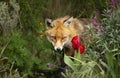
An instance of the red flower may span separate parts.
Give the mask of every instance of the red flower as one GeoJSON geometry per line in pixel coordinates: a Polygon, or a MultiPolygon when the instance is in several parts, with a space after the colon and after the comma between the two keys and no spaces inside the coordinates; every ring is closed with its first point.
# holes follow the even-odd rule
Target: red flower
{"type": "Polygon", "coordinates": [[[79,51],[77,50],[80,49],[80,54],[83,54],[85,49],[84,45],[81,44],[78,36],[74,36],[71,42],[72,42],[72,46],[75,50],[79,51]]]}
{"type": "Polygon", "coordinates": [[[73,37],[73,38],[71,42],[72,42],[72,46],[75,50],[79,50],[78,49],[80,45],[79,37],[77,36],[73,37]]]}
{"type": "Polygon", "coordinates": [[[85,49],[86,48],[82,45],[80,45],[79,49],[80,47],[80,53],[83,54],[85,49]]]}

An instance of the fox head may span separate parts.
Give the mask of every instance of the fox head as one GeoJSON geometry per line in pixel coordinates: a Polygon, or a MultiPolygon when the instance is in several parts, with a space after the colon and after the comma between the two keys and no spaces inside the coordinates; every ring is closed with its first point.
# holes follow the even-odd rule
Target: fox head
{"type": "Polygon", "coordinates": [[[45,20],[46,28],[46,35],[49,41],[53,44],[54,48],[56,51],[60,51],[66,46],[70,46],[71,42],[71,39],[73,35],[76,35],[76,30],[75,32],[73,25],[72,27],[73,17],[71,17],[65,16],[67,17],[56,19],[57,20],[47,19],[45,20]]]}

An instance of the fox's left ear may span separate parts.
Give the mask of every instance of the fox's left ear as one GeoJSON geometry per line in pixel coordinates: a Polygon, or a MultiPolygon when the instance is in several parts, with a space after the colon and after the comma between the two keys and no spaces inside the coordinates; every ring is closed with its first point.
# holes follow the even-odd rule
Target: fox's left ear
{"type": "Polygon", "coordinates": [[[52,28],[53,24],[52,21],[53,20],[48,18],[46,19],[45,20],[46,29],[51,28],[52,28]]]}
{"type": "Polygon", "coordinates": [[[73,21],[73,17],[72,17],[68,18],[68,19],[64,21],[64,25],[66,26],[70,26],[71,22],[73,21]]]}

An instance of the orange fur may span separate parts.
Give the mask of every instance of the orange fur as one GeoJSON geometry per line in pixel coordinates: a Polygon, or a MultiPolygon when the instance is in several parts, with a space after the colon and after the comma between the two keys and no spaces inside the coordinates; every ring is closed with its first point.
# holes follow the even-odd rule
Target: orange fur
{"type": "Polygon", "coordinates": [[[73,49],[71,45],[71,41],[73,37],[77,35],[81,38],[83,38],[83,40],[85,39],[84,36],[87,29],[88,29],[86,25],[85,27],[86,24],[90,24],[90,23],[89,19],[83,19],[79,20],[75,18],[71,17],[71,18],[68,16],[64,16],[66,17],[59,18],[55,20],[51,21],[53,20],[48,19],[46,22],[46,32],[45,32],[48,39],[53,45],[56,51],[58,49],[62,50],[64,47],[66,51],[66,54],[71,56],[72,54],[73,56],[73,49]]]}

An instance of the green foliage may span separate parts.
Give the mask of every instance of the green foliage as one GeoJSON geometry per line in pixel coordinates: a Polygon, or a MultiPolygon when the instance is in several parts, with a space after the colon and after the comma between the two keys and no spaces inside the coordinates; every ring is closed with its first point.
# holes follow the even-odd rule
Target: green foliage
{"type": "Polygon", "coordinates": [[[8,57],[9,61],[8,59],[8,63],[15,62],[16,67],[22,67],[23,69],[21,69],[21,70],[25,71],[25,70],[22,70],[25,69],[25,68],[28,69],[26,72],[30,71],[31,66],[32,67],[30,63],[31,63],[33,62],[29,62],[28,59],[30,60],[30,58],[32,55],[28,49],[26,47],[26,41],[25,40],[20,37],[22,37],[22,33],[14,31],[13,31],[9,41],[9,43],[6,49],[4,54],[3,55],[3,56],[8,57]]]}
{"type": "Polygon", "coordinates": [[[104,71],[100,65],[100,64],[95,61],[91,60],[87,60],[90,58],[86,58],[85,55],[80,55],[79,51],[77,54],[76,52],[74,57],[69,57],[65,55],[64,60],[67,65],[71,68],[72,68],[72,72],[68,72],[68,68],[66,71],[66,72],[67,73],[62,75],[66,78],[74,78],[72,77],[77,78],[104,78],[105,74],[104,71]],[[74,61],[71,60],[72,58],[73,60],[74,61]]]}
{"type": "Polygon", "coordinates": [[[107,4],[109,0],[96,0],[98,1],[92,0],[70,0],[72,1],[66,0],[46,0],[46,3],[44,7],[43,8],[43,15],[42,15],[45,19],[46,17],[49,18],[47,17],[54,18],[59,17],[67,15],[78,17],[91,17],[89,18],[93,17],[93,14],[94,16],[96,10],[97,10],[101,13],[103,9],[104,9],[109,5],[107,4]]]}
{"type": "Polygon", "coordinates": [[[75,60],[73,62],[70,58],[72,57],[64,56],[66,57],[64,59],[65,63],[73,70],[67,69],[65,74],[62,75],[66,78],[74,78],[72,77],[79,78],[119,78],[120,76],[120,61],[119,63],[120,59],[120,38],[120,30],[119,32],[120,26],[120,9],[116,9],[115,11],[108,16],[102,19],[102,20],[104,27],[104,32],[100,35],[96,34],[92,34],[97,38],[97,40],[95,44],[91,43],[88,44],[86,48],[86,53],[84,55],[80,55],[78,52],[77,56],[81,56],[76,58],[76,54],[74,57],[71,58],[75,60]],[[77,61],[78,61],[78,63],[74,62],[77,61]]]}
{"type": "MultiPolygon", "coordinates": [[[[13,29],[14,28],[17,26],[19,15],[19,9],[20,11],[18,3],[16,3],[16,0],[10,0],[9,5],[4,1],[0,2],[0,77],[3,78],[8,78],[19,77],[17,78],[23,77],[19,74],[19,70],[18,72],[17,69],[13,67],[14,65],[15,59],[17,63],[18,64],[20,64],[17,59],[21,60],[20,59],[20,58],[17,57],[15,58],[16,55],[19,56],[16,54],[13,58],[14,52],[15,51],[12,51],[18,49],[19,46],[21,46],[20,42],[18,46],[15,46],[18,44],[12,45],[14,44],[13,42],[10,46],[9,43],[11,43],[10,41],[16,42],[18,41],[14,41],[11,36],[11,41],[10,38],[11,32],[13,29]],[[10,49],[14,49],[12,50],[10,49]]],[[[19,34],[17,33],[16,35],[18,36],[19,34]]],[[[16,50],[19,51],[21,50],[16,50]]]]}
{"type": "Polygon", "coordinates": [[[14,77],[27,77],[29,76],[34,78],[37,75],[33,75],[38,71],[51,70],[51,71],[55,69],[57,67],[57,63],[55,66],[56,67],[48,67],[47,64],[50,63],[55,64],[54,60],[52,60],[53,52],[54,51],[50,49],[52,48],[50,43],[46,42],[47,41],[45,37],[44,38],[44,34],[43,30],[44,30],[43,24],[41,21],[42,17],[38,18],[39,11],[38,13],[37,11],[42,7],[38,7],[38,8],[36,11],[32,5],[36,5],[36,2],[35,4],[31,2],[19,0],[19,4],[15,1],[17,0],[12,0],[9,2],[10,1],[6,2],[7,1],[0,2],[0,3],[2,7],[0,7],[1,11],[0,25],[1,29],[0,46],[0,52],[1,50],[0,57],[0,76],[4,78],[7,77],[11,78],[14,77]],[[38,14],[36,14],[34,16],[34,11],[38,14]],[[20,16],[19,13],[19,9],[20,11],[20,16]],[[14,63],[13,65],[11,64],[14,63]],[[19,5],[20,3],[20,7],[19,5]],[[5,32],[5,36],[4,34],[5,32]],[[15,13],[17,14],[14,14],[15,13]],[[2,17],[3,16],[5,17],[2,17]],[[10,31],[7,31],[8,30],[10,31]]]}
{"type": "Polygon", "coordinates": [[[108,69],[107,74],[108,78],[119,78],[120,76],[118,72],[120,72],[119,70],[120,66],[119,67],[120,52],[120,42],[119,44],[120,40],[120,34],[119,36],[120,32],[119,30],[120,26],[120,9],[116,9],[113,13],[111,13],[110,17],[103,19],[105,26],[106,26],[104,35],[103,39],[104,37],[104,41],[102,41],[103,43],[102,47],[105,49],[105,54],[107,62],[107,67],[108,69]]]}
{"type": "MultiPolygon", "coordinates": [[[[64,0],[11,0],[3,0],[1,1],[0,2],[0,78],[29,78],[27,77],[36,78],[42,77],[45,78],[46,74],[42,73],[45,71],[51,71],[48,74],[52,73],[54,70],[58,68],[58,61],[53,60],[53,55],[55,55],[54,51],[52,50],[52,46],[47,40],[44,33],[45,28],[44,23],[44,18],[49,17],[54,18],[63,16],[68,15],[79,17],[93,17],[94,13],[96,9],[102,14],[102,10],[107,8],[108,6],[108,1],[110,0],[96,0],[98,1],[92,0],[70,0],[72,1],[64,0]],[[49,64],[53,65],[53,67],[46,66],[49,64]],[[40,71],[44,71],[42,72],[38,72],[40,71]]],[[[86,53],[83,55],[76,54],[74,58],[66,56],[65,57],[65,63],[73,69],[67,69],[64,75],[67,78],[77,78],[81,77],[85,78],[102,77],[106,74],[105,78],[119,78],[120,76],[119,74],[120,70],[118,70],[120,67],[120,47],[120,35],[119,37],[120,31],[119,32],[120,26],[120,10],[116,9],[113,13],[109,13],[112,11],[108,10],[107,10],[109,18],[104,12],[105,15],[103,19],[102,18],[102,22],[104,26],[104,33],[101,35],[93,34],[89,34],[92,36],[97,37],[98,41],[94,44],[91,43],[86,46],[86,53]],[[73,62],[71,58],[75,60],[73,62]]],[[[59,56],[58,54],[57,57],[59,56]]],[[[52,77],[54,76],[49,76],[52,77]]]]}
{"type": "Polygon", "coordinates": [[[103,9],[104,9],[109,5],[107,4],[109,0],[96,0],[98,1],[92,0],[83,0],[85,1],[77,0],[73,0],[71,1],[72,5],[71,9],[71,13],[73,16],[82,17],[89,17],[89,18],[93,16],[93,13],[94,15],[96,10],[97,10],[101,13],[103,9]],[[83,9],[83,7],[84,7],[84,8],[83,9]]]}
{"type": "Polygon", "coordinates": [[[4,37],[8,37],[12,29],[16,27],[18,22],[19,14],[20,7],[19,6],[17,2],[16,4],[16,0],[10,0],[9,5],[6,5],[8,4],[4,2],[0,2],[0,35],[3,35],[4,37]]]}

